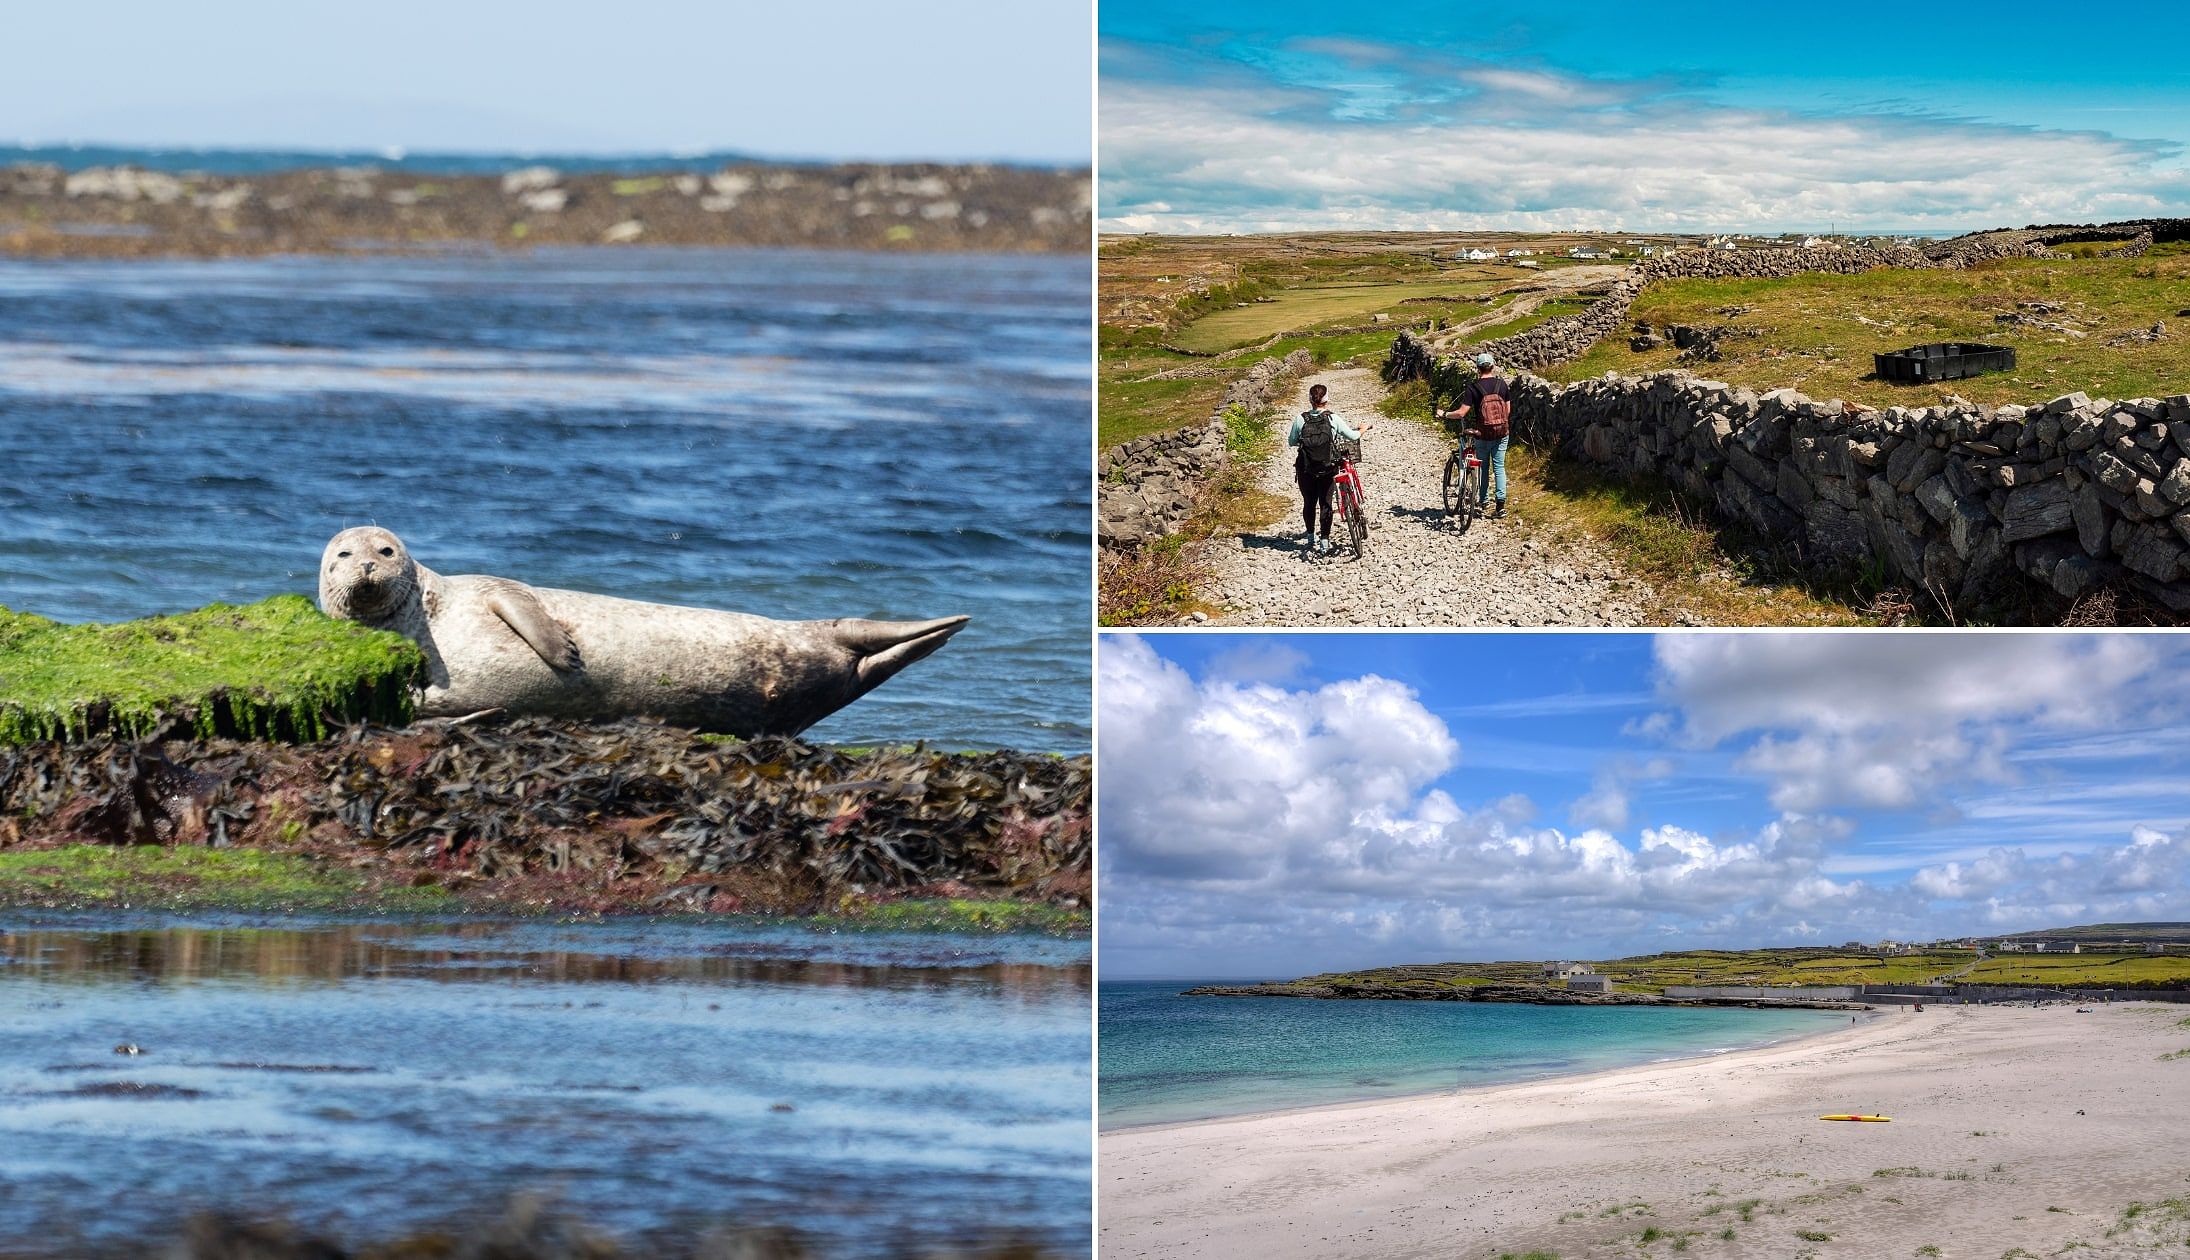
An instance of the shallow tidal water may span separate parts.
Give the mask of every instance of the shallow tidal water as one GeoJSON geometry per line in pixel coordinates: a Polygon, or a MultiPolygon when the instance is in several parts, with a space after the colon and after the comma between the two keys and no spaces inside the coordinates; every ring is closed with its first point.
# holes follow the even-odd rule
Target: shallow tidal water
{"type": "Polygon", "coordinates": [[[951,644],[813,730],[815,740],[1081,752],[1089,746],[1088,268],[1084,259],[650,248],[234,260],[0,260],[0,605],[68,621],[120,619],[315,589],[320,549],[341,527],[374,521],[402,535],[421,562],[442,573],[497,573],[540,585],[794,618],[973,616],[951,644]]]}
{"type": "Polygon", "coordinates": [[[1099,995],[1100,1122],[1103,1129],[1257,1113],[1597,1071],[1756,1046],[1846,1025],[1846,1013],[1718,1008],[1567,1006],[1392,1000],[1188,997],[1181,993],[1198,982],[1105,982],[1099,995]]]}
{"type": "Polygon", "coordinates": [[[347,1240],[371,1240],[496,1212],[513,1192],[546,1191],[573,1215],[638,1246],[699,1236],[723,1224],[790,1226],[834,1254],[889,1255],[908,1243],[1028,1238],[1066,1255],[1089,1249],[1089,950],[1084,941],[855,932],[698,922],[362,921],[82,915],[0,918],[0,1239],[44,1241],[54,1256],[167,1237],[192,1210],[274,1212],[347,1240]]]}

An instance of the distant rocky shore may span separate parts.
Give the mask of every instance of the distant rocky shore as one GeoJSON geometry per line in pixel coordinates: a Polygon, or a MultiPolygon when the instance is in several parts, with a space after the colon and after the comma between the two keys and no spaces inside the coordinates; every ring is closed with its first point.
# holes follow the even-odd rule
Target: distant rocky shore
{"type": "Polygon", "coordinates": [[[1184,996],[1255,997],[1288,997],[1334,1000],[1400,1000],[1511,1003],[1546,1005],[1699,1006],[1733,1006],[1753,1008],[1859,1010],[1870,1009],[1867,1003],[1765,998],[1669,998],[1658,994],[1612,991],[1597,993],[1540,985],[1501,983],[1428,987],[1414,985],[1367,983],[1333,983],[1305,981],[1250,985],[1207,985],[1184,990],[1184,996]]]}
{"type": "Polygon", "coordinates": [[[41,257],[224,256],[385,251],[456,246],[609,245],[754,246],[938,252],[1080,253],[1090,249],[1091,172],[998,165],[785,165],[734,163],[714,172],[569,173],[539,165],[496,174],[437,175],[364,166],[300,169],[258,174],[173,173],[121,165],[69,171],[48,162],[0,166],[0,253],[41,257]]]}

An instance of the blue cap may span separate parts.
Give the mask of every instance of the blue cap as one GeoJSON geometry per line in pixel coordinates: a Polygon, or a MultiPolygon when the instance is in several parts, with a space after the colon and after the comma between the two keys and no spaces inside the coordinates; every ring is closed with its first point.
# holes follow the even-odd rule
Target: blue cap
{"type": "Polygon", "coordinates": [[[1481,368],[1494,366],[1494,359],[1492,355],[1488,353],[1483,353],[1476,356],[1474,362],[1477,367],[1481,368]]]}

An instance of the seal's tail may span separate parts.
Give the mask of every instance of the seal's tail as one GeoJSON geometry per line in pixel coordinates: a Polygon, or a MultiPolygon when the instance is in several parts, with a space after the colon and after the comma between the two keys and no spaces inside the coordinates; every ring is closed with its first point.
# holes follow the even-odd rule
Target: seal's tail
{"type": "Polygon", "coordinates": [[[888,622],[846,619],[838,621],[838,631],[845,645],[861,656],[857,668],[861,692],[869,691],[902,669],[934,652],[971,619],[964,615],[921,622],[888,622]]]}

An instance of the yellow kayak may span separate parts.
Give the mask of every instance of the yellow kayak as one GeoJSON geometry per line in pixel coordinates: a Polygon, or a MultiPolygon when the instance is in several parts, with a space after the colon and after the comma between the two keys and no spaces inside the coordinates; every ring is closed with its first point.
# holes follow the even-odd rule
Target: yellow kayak
{"type": "Polygon", "coordinates": [[[1890,1123],[1892,1118],[1880,1115],[1830,1114],[1818,1118],[1824,1121],[1834,1121],[1880,1123],[1890,1123]]]}

